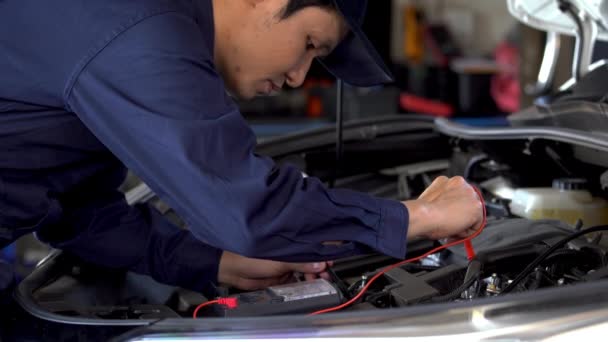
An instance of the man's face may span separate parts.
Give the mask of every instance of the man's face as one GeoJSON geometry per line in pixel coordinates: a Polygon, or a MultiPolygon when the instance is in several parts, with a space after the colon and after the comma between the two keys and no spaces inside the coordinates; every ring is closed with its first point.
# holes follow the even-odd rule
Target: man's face
{"type": "Polygon", "coordinates": [[[314,58],[328,55],[344,37],[347,32],[346,23],[338,12],[316,7],[306,7],[286,19],[281,19],[281,15],[288,0],[247,0],[248,6],[242,20],[237,20],[238,25],[230,29],[230,33],[223,36],[224,41],[215,43],[221,45],[217,63],[230,93],[239,98],[248,99],[258,96],[270,95],[279,91],[283,86],[298,87],[302,84],[314,58]]]}

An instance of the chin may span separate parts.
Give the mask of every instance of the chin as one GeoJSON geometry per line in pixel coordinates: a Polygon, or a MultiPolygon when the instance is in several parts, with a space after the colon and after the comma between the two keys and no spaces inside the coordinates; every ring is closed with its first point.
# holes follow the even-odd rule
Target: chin
{"type": "Polygon", "coordinates": [[[234,99],[239,100],[250,100],[257,96],[254,92],[249,92],[235,89],[226,88],[226,91],[228,95],[234,99]]]}
{"type": "Polygon", "coordinates": [[[249,94],[239,94],[241,95],[237,96],[237,99],[246,101],[251,100],[252,100],[257,97],[261,96],[261,95],[253,93],[249,94]]]}
{"type": "Polygon", "coordinates": [[[237,79],[229,78],[224,80],[224,84],[226,93],[231,97],[236,100],[249,100],[255,97],[256,93],[254,87],[243,86],[245,82],[236,80],[237,79]]]}
{"type": "Polygon", "coordinates": [[[258,96],[259,96],[259,94],[255,87],[251,86],[253,87],[242,87],[236,90],[235,94],[238,99],[241,100],[251,100],[258,96]]]}

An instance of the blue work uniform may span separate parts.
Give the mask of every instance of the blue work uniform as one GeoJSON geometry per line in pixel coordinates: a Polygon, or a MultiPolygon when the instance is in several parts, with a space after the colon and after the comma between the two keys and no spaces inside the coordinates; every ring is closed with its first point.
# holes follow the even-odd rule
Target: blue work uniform
{"type": "Polygon", "coordinates": [[[255,155],[256,139],[224,85],[214,63],[214,26],[211,0],[1,0],[0,13],[0,246],[34,230],[42,240],[98,264],[149,274],[159,281],[199,290],[217,279],[217,268],[222,249],[246,256],[296,262],[330,260],[373,250],[399,258],[405,257],[408,211],[401,203],[347,190],[328,189],[316,178],[304,178],[297,168],[276,165],[271,159],[255,155]],[[178,229],[147,205],[129,206],[118,189],[129,169],[135,172],[188,223],[189,230],[178,229]],[[325,245],[323,241],[349,241],[341,245],[325,245]]]}

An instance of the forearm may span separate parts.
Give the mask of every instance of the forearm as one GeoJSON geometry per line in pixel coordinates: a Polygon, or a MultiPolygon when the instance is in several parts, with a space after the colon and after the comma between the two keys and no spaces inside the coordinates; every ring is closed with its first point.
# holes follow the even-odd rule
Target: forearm
{"type": "Polygon", "coordinates": [[[120,194],[112,194],[109,203],[99,207],[98,203],[86,205],[69,213],[62,222],[60,226],[52,227],[38,234],[39,238],[55,247],[74,254],[87,261],[111,268],[130,270],[148,275],[161,282],[200,291],[210,284],[216,282],[221,251],[205,244],[195,238],[190,232],[177,228],[164,219],[157,211],[144,205],[133,207],[128,206],[120,194]],[[65,231],[71,232],[66,236],[65,231]]]}
{"type": "Polygon", "coordinates": [[[136,263],[130,269],[139,273],[147,274],[164,283],[176,285],[198,291],[202,291],[212,284],[217,283],[219,266],[222,251],[210,246],[195,238],[190,231],[184,230],[176,227],[171,224],[155,210],[146,206],[138,206],[140,211],[150,229],[149,237],[144,247],[144,257],[136,263]]]}

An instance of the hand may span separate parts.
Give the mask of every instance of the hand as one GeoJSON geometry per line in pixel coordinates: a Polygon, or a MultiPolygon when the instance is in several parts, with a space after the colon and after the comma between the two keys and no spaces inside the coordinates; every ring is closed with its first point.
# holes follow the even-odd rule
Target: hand
{"type": "Polygon", "coordinates": [[[320,277],[328,279],[329,275],[325,272],[328,262],[304,263],[289,263],[266,260],[248,258],[230,252],[224,251],[220,260],[218,275],[218,281],[242,290],[253,290],[262,289],[270,286],[287,283],[294,280],[294,272],[299,272],[304,274],[306,280],[310,280],[320,277]]]}
{"type": "Polygon", "coordinates": [[[408,238],[423,237],[434,240],[445,238],[464,238],[474,233],[483,220],[483,214],[482,203],[475,190],[461,177],[449,178],[442,176],[436,179],[416,200],[403,202],[407,206],[410,213],[410,225],[408,231],[408,238]]]}

